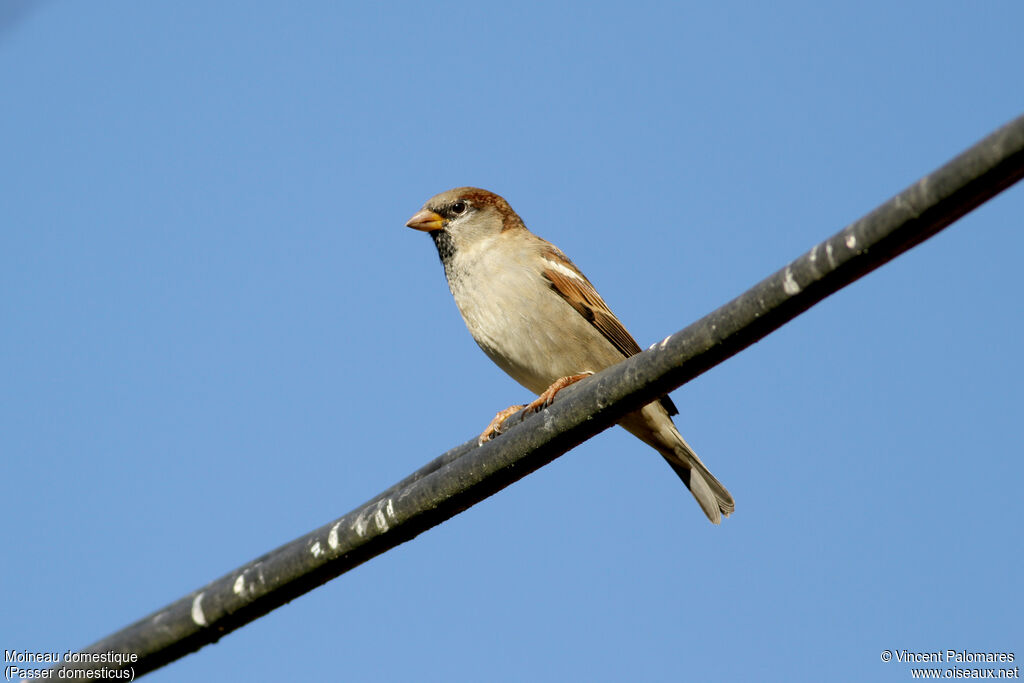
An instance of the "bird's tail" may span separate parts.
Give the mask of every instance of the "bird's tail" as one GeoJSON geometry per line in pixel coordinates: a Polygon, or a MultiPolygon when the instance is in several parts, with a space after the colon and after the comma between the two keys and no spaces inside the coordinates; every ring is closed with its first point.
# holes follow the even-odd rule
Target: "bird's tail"
{"type": "Polygon", "coordinates": [[[678,431],[665,407],[660,402],[654,402],[622,419],[619,424],[627,430],[657,450],[665,459],[689,489],[711,522],[720,525],[722,515],[729,516],[735,509],[735,503],[730,493],[707,468],[678,431]]]}
{"type": "Polygon", "coordinates": [[[671,458],[665,455],[665,459],[689,489],[711,522],[720,525],[722,515],[728,517],[735,509],[735,503],[731,495],[721,482],[712,474],[680,435],[680,444],[676,447],[675,458],[671,458]]]}

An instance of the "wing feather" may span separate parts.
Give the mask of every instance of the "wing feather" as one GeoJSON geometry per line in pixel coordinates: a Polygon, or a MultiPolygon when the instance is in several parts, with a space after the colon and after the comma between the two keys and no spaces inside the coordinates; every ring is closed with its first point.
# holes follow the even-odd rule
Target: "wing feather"
{"type": "MultiPolygon", "coordinates": [[[[641,349],[639,345],[613,313],[590,282],[560,250],[553,249],[543,255],[550,265],[542,273],[556,292],[585,319],[589,322],[626,358],[640,353],[641,349]]],[[[668,396],[661,398],[661,403],[672,416],[679,412],[668,396]]]]}

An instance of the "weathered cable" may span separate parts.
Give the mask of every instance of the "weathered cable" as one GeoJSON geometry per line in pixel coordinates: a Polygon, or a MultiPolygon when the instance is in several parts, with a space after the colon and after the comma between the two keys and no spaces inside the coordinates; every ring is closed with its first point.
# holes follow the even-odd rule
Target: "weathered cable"
{"type": "Polygon", "coordinates": [[[536,415],[509,418],[510,428],[498,438],[477,448],[475,439],[453,449],[348,514],[249,563],[90,646],[84,652],[133,654],[137,659],[121,664],[60,664],[65,669],[133,668],[136,677],[192,652],[356,566],[446,520],[546,464],[578,444],[614,424],[621,416],[676,388],[758,340],[834,292],[928,238],[1024,176],[1024,117],[1017,118],[856,222],[816,246],[740,296],[644,352],[562,391],[552,406],[536,415]]]}

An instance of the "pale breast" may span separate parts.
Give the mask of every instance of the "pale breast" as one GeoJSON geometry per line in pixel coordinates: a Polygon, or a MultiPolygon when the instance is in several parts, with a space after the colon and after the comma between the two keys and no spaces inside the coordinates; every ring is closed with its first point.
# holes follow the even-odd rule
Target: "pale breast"
{"type": "Polygon", "coordinates": [[[518,254],[498,260],[494,250],[482,250],[472,254],[460,255],[453,260],[448,279],[453,296],[471,334],[487,355],[514,379],[534,393],[540,393],[560,377],[587,372],[596,372],[623,359],[623,355],[557,293],[536,269],[526,263],[529,254],[518,254]]]}

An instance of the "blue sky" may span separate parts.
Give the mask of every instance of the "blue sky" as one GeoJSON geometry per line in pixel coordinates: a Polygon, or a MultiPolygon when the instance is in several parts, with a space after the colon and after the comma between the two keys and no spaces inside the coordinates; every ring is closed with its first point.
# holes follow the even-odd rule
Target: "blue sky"
{"type": "MultiPolygon", "coordinates": [[[[430,239],[403,224],[432,194],[466,183],[500,192],[533,230],[569,253],[644,347],[717,307],[1024,110],[1024,8],[1018,3],[478,3],[3,2],[0,18],[0,82],[4,151],[0,159],[0,437],[5,495],[2,649],[61,650],[81,648],[269,550],[339,516],[483,427],[496,410],[530,397],[477,349],[456,312],[430,239]]],[[[359,680],[907,680],[909,665],[879,661],[884,649],[1021,652],[1022,382],[1019,256],[1023,249],[1024,188],[1016,186],[930,241],[831,298],[748,350],[673,393],[681,431],[737,499],[737,514],[713,528],[659,457],[620,429],[610,430],[471,510],[161,671],[151,681],[320,679],[359,680]]]]}

